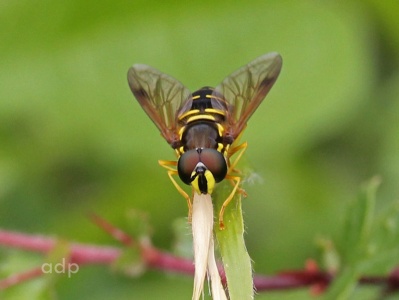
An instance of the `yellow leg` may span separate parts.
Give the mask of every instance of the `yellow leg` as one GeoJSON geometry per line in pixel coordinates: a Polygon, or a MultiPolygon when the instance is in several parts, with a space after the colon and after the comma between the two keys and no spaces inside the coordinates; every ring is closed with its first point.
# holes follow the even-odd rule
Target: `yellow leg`
{"type": "Polygon", "coordinates": [[[234,169],[244,153],[247,148],[247,142],[245,142],[229,150],[228,156],[229,158],[233,155],[239,151],[241,151],[235,159],[231,165],[230,163],[229,169],[229,173],[234,171],[234,169]]]}
{"type": "Polygon", "coordinates": [[[186,199],[189,211],[188,216],[190,222],[191,222],[192,210],[192,206],[191,199],[189,196],[181,187],[176,181],[173,176],[174,175],[178,175],[178,174],[177,170],[172,167],[177,165],[177,161],[170,161],[158,160],[159,164],[166,169],[167,169],[167,173],[171,181],[179,193],[186,199]]]}
{"type": "Polygon", "coordinates": [[[168,170],[172,170],[176,171],[177,161],[171,161],[159,160],[158,162],[160,166],[161,166],[168,170]]]}
{"type": "Polygon", "coordinates": [[[247,143],[245,142],[235,147],[231,148],[228,154],[228,162],[230,157],[236,153],[239,152],[237,156],[231,164],[229,162],[228,173],[225,178],[229,180],[233,186],[233,190],[227,198],[223,203],[219,213],[219,227],[222,231],[225,228],[224,223],[224,213],[226,208],[234,197],[237,192],[241,194],[245,197],[247,196],[246,191],[239,187],[241,181],[241,177],[230,174],[235,173],[241,173],[235,169],[236,166],[239,161],[244,153],[247,147],[247,143]]]}
{"type": "Polygon", "coordinates": [[[226,208],[233,198],[237,190],[240,183],[241,179],[240,177],[236,176],[227,175],[226,178],[236,182],[235,183],[234,188],[228,197],[223,203],[219,213],[219,226],[220,230],[223,230],[225,228],[223,219],[225,210],[226,208]]]}
{"type": "MultiPolygon", "coordinates": [[[[240,152],[236,158],[234,159],[233,163],[229,165],[228,175],[234,179],[231,179],[230,177],[230,181],[233,186],[233,187],[237,185],[235,178],[239,177],[237,176],[231,176],[232,173],[241,173],[240,171],[235,169],[236,166],[238,162],[241,158],[245,151],[247,147],[247,142],[245,142],[233,148],[229,151],[229,158],[233,155],[239,151],[241,151],[240,152]]],[[[247,197],[247,194],[243,188],[237,187],[236,189],[243,197],[247,197]]],[[[227,175],[226,178],[228,178],[227,175]]]]}

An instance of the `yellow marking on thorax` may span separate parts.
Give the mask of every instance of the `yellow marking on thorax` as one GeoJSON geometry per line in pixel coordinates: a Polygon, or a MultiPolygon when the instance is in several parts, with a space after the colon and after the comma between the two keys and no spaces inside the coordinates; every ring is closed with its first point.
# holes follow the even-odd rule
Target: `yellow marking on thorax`
{"type": "Polygon", "coordinates": [[[180,157],[184,152],[184,147],[182,146],[180,147],[175,149],[175,151],[178,157],[180,157]]]}
{"type": "Polygon", "coordinates": [[[182,126],[184,127],[180,128],[179,133],[180,141],[182,138],[182,136],[186,128],[186,126],[182,126]]]}
{"type": "Polygon", "coordinates": [[[179,115],[179,120],[181,120],[191,115],[200,113],[200,110],[198,109],[192,109],[188,111],[180,116],[179,115]]]}
{"type": "Polygon", "coordinates": [[[226,115],[224,111],[212,108],[206,108],[205,111],[206,113],[210,113],[217,114],[224,116],[226,115]]]}
{"type": "Polygon", "coordinates": [[[217,148],[216,150],[223,154],[226,157],[227,154],[230,146],[229,144],[225,145],[223,143],[219,143],[217,144],[217,148]]]}
{"type": "Polygon", "coordinates": [[[200,115],[193,116],[188,119],[187,122],[188,123],[190,123],[194,121],[201,120],[206,120],[215,121],[215,118],[213,116],[204,114],[200,114],[200,115]]]}
{"type": "Polygon", "coordinates": [[[224,128],[220,123],[216,123],[218,131],[219,136],[223,136],[224,132],[224,128]]]}

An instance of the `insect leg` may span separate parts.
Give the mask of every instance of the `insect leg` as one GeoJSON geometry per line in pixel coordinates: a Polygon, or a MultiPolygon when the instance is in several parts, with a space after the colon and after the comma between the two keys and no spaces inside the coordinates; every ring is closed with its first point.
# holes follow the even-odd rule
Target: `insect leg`
{"type": "MultiPolygon", "coordinates": [[[[229,151],[229,158],[236,153],[239,152],[237,156],[229,167],[228,174],[235,173],[241,173],[240,171],[235,169],[236,166],[238,162],[241,158],[247,148],[247,142],[245,142],[233,148],[229,151]]],[[[243,188],[237,187],[238,192],[244,196],[245,197],[247,197],[247,194],[243,188]]],[[[237,178],[237,176],[231,176],[230,180],[233,186],[237,185],[235,178],[237,178]]],[[[229,179],[227,176],[225,177],[229,179]]]]}
{"type": "Polygon", "coordinates": [[[219,227],[222,231],[225,228],[223,219],[224,213],[226,208],[233,198],[235,194],[238,189],[241,179],[239,176],[235,176],[227,175],[226,178],[229,179],[235,183],[234,187],[232,191],[228,197],[223,203],[219,213],[219,227]]]}
{"type": "Polygon", "coordinates": [[[160,160],[158,161],[159,165],[168,170],[171,170],[176,171],[177,161],[172,161],[160,160]]]}
{"type": "Polygon", "coordinates": [[[179,193],[186,199],[189,211],[188,215],[189,219],[189,221],[191,221],[192,211],[192,205],[190,197],[188,195],[181,187],[176,181],[173,176],[178,174],[178,172],[175,167],[177,166],[177,162],[175,161],[169,161],[159,160],[158,162],[163,168],[167,169],[167,173],[171,181],[179,193]]]}
{"type": "Polygon", "coordinates": [[[241,151],[240,152],[236,158],[234,160],[232,164],[230,164],[229,168],[229,172],[233,172],[236,170],[234,169],[238,162],[241,158],[247,148],[247,142],[245,142],[235,147],[231,148],[228,154],[229,158],[233,155],[239,151],[241,151]]]}

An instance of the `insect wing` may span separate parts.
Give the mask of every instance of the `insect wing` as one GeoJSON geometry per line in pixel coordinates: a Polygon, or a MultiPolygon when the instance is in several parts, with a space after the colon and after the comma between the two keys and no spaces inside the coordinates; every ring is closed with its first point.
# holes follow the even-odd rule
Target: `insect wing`
{"type": "Polygon", "coordinates": [[[130,88],[136,98],[144,110],[159,129],[162,135],[167,141],[171,145],[178,140],[178,132],[177,113],[184,103],[191,98],[191,93],[184,85],[177,80],[153,68],[146,65],[137,64],[131,67],[128,72],[128,80],[130,88]]]}
{"type": "Polygon", "coordinates": [[[280,72],[282,65],[282,57],[277,53],[268,53],[256,59],[227,77],[219,86],[215,88],[212,106],[216,108],[227,109],[227,133],[235,139],[245,127],[248,120],[263,100],[275,82],[280,72]]]}

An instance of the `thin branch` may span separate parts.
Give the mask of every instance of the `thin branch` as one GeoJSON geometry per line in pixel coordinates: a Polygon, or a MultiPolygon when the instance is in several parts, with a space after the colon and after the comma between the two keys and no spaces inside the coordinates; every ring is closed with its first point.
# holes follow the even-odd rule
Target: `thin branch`
{"type": "Polygon", "coordinates": [[[20,273],[14,274],[2,280],[0,280],[0,290],[5,289],[23,282],[37,278],[43,275],[41,268],[38,267],[31,270],[25,271],[20,273]]]}
{"type": "MultiPolygon", "coordinates": [[[[333,276],[327,272],[319,271],[310,260],[304,270],[294,270],[283,272],[273,276],[255,275],[254,280],[255,287],[257,291],[276,290],[284,290],[305,287],[326,287],[333,280],[333,276]]],[[[140,247],[143,260],[148,267],[164,271],[190,275],[194,275],[194,266],[192,261],[184,258],[178,257],[158,249],[147,243],[137,243],[126,234],[118,229],[118,240],[130,241],[127,244],[140,247]]],[[[68,260],[81,266],[89,264],[102,264],[109,265],[116,261],[122,253],[123,249],[115,247],[103,246],[98,246],[76,243],[71,243],[68,260]]],[[[49,253],[57,244],[57,239],[46,237],[39,235],[30,235],[4,230],[0,230],[0,245],[9,248],[14,248],[44,254],[49,253]]],[[[382,286],[386,286],[386,292],[391,293],[399,290],[399,267],[393,270],[388,276],[365,276],[359,279],[359,284],[382,286]]],[[[19,274],[15,274],[5,279],[0,279],[0,289],[4,289],[10,286],[42,275],[40,267],[19,274]]],[[[113,226],[100,219],[95,222],[103,229],[109,232],[114,230],[113,226]]]]}

